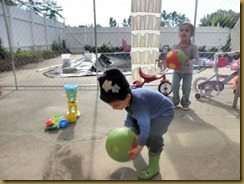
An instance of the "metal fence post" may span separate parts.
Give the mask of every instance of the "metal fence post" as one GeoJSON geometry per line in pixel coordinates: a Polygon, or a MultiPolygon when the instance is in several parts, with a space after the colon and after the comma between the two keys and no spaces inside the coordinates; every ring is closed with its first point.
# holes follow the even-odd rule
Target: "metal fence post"
{"type": "MultiPolygon", "coordinates": [[[[98,78],[98,69],[97,58],[98,60],[97,55],[97,36],[96,21],[96,7],[95,0],[93,0],[93,4],[94,14],[94,30],[95,44],[95,51],[96,65],[96,75],[98,78]]],[[[97,81],[97,91],[98,89],[98,79],[97,81]]]]}
{"type": "MultiPolygon", "coordinates": [[[[194,26],[196,29],[196,22],[197,14],[198,4],[198,0],[195,0],[195,6],[194,19],[194,26]]],[[[195,33],[193,36],[193,43],[195,43],[195,33]]]]}
{"type": "Polygon", "coordinates": [[[12,33],[10,36],[10,32],[9,21],[8,23],[6,12],[5,1],[3,0],[2,2],[2,6],[4,17],[5,23],[7,34],[9,45],[11,58],[12,68],[14,76],[16,90],[18,90],[17,78],[16,77],[15,64],[13,52],[12,46],[13,48],[13,42],[12,33]]]}

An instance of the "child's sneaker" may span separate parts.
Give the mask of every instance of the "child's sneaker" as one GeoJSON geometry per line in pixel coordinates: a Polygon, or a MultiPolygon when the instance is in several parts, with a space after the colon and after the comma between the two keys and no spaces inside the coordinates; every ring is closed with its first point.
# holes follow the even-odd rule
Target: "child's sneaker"
{"type": "Polygon", "coordinates": [[[182,105],[182,109],[186,111],[190,110],[189,106],[187,105],[183,106],[182,105]]]}

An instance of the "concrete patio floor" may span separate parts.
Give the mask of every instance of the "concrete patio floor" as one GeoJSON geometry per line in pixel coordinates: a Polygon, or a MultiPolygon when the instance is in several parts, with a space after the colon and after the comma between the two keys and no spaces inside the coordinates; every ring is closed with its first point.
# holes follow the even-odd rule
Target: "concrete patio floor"
{"type": "MultiPolygon", "coordinates": [[[[143,148],[141,156],[132,161],[120,163],[111,159],[106,152],[105,147],[106,136],[110,130],[123,126],[125,111],[114,111],[106,104],[101,101],[96,90],[80,90],[78,93],[78,108],[81,114],[79,119],[75,124],[71,124],[66,128],[49,131],[45,131],[45,121],[53,115],[57,114],[66,115],[67,109],[66,94],[61,90],[20,90],[16,91],[4,91],[0,99],[0,180],[137,180],[137,175],[146,165],[148,161],[147,149],[143,148]]],[[[192,103],[190,111],[184,111],[181,109],[175,109],[175,117],[167,133],[164,137],[165,141],[165,146],[160,162],[161,171],[153,180],[241,180],[240,127],[240,102],[238,99],[237,108],[232,107],[234,95],[231,89],[226,89],[218,96],[212,96],[199,100],[195,100],[192,92],[191,99],[192,103]]]]}

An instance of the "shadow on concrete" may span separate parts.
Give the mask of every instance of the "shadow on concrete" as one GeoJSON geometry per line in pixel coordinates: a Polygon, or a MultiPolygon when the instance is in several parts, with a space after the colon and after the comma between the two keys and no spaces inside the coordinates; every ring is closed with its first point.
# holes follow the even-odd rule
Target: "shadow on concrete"
{"type": "Polygon", "coordinates": [[[57,140],[60,141],[70,141],[74,139],[74,131],[76,124],[77,123],[71,123],[73,124],[69,124],[67,127],[63,128],[59,128],[58,130],[62,132],[58,135],[57,140]]]}
{"type": "Polygon", "coordinates": [[[192,110],[184,112],[180,109],[176,111],[176,115],[171,128],[175,131],[169,131],[167,136],[171,144],[167,144],[167,150],[165,153],[169,159],[173,166],[177,176],[182,180],[240,180],[240,147],[239,143],[236,143],[231,140],[220,130],[214,126],[206,122],[202,119],[192,110]]]}
{"type": "Polygon", "coordinates": [[[120,168],[114,171],[108,179],[109,180],[138,180],[137,176],[137,172],[131,168],[127,167],[124,167],[120,168]]]}
{"type": "Polygon", "coordinates": [[[77,123],[71,123],[73,124],[69,124],[67,127],[63,128],[57,128],[52,130],[48,130],[44,129],[44,132],[52,135],[53,134],[58,134],[57,140],[60,142],[66,141],[70,141],[74,139],[74,131],[76,124],[77,123]]]}
{"type": "MultiPolygon", "coordinates": [[[[132,160],[135,170],[131,168],[127,167],[122,167],[114,171],[108,178],[108,180],[139,180],[138,176],[140,172],[148,166],[147,162],[144,159],[140,153],[136,159],[132,160]]],[[[162,180],[162,177],[160,173],[158,175],[153,178],[153,180],[162,180]]]]}
{"type": "MultiPolygon", "coordinates": [[[[197,101],[199,104],[204,103],[206,103],[213,106],[221,108],[227,110],[227,111],[232,113],[232,114],[236,115],[238,114],[239,116],[239,109],[237,109],[233,107],[232,108],[232,103],[231,105],[223,103],[220,102],[215,99],[214,100],[214,96],[207,96],[209,97],[204,97],[200,99],[197,101]]],[[[233,94],[233,98],[234,100],[234,96],[233,94]]]]}

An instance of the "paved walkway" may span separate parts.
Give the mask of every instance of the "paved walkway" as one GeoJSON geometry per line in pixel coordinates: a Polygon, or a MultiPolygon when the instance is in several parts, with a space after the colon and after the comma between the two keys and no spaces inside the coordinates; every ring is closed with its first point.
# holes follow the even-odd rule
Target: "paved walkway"
{"type": "MultiPolygon", "coordinates": [[[[79,90],[78,95],[78,108],[81,114],[77,122],[63,129],[58,129],[51,131],[44,131],[45,121],[53,115],[59,114],[65,115],[67,111],[67,99],[63,90],[20,90],[18,91],[4,91],[0,99],[0,180],[137,180],[137,175],[146,165],[148,161],[147,150],[143,149],[141,156],[133,161],[122,163],[112,160],[107,154],[105,150],[105,144],[106,136],[110,130],[122,126],[125,114],[125,111],[114,111],[106,104],[100,101],[99,97],[96,90],[79,90]]],[[[184,111],[180,108],[175,110],[175,117],[165,137],[165,146],[160,163],[161,168],[160,173],[154,180],[240,180],[240,102],[238,99],[237,109],[232,107],[234,97],[232,88],[227,88],[218,96],[213,95],[198,101],[194,99],[194,93],[191,94],[192,110],[188,111],[184,111]]]]}

